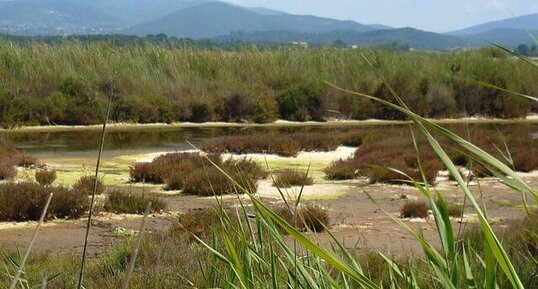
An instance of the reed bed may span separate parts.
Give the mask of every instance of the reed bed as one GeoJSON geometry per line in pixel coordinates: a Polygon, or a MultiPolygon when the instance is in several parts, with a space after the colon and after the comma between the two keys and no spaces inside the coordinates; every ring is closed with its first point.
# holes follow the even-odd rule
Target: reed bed
{"type": "Polygon", "coordinates": [[[392,99],[386,85],[373,74],[360,54],[365,52],[375,63],[377,68],[410,107],[414,111],[424,116],[439,118],[469,116],[486,116],[506,118],[525,117],[534,107],[528,100],[479,85],[480,81],[530,95],[537,95],[538,86],[534,80],[538,75],[531,67],[520,65],[509,54],[489,49],[459,53],[394,52],[368,49],[354,50],[329,48],[323,49],[299,49],[287,48],[259,51],[255,49],[232,52],[191,49],[176,49],[152,44],[119,46],[111,43],[82,43],[70,42],[54,45],[39,43],[18,44],[0,41],[0,111],[4,111],[1,126],[10,127],[21,125],[90,124],[100,123],[106,109],[107,93],[111,84],[110,76],[114,75],[115,104],[111,116],[111,121],[141,123],[189,121],[199,122],[216,121],[271,122],[279,118],[291,120],[324,120],[328,118],[355,119],[402,119],[405,115],[366,99],[356,98],[324,85],[321,79],[355,90],[359,90],[386,100],[392,99]]]}

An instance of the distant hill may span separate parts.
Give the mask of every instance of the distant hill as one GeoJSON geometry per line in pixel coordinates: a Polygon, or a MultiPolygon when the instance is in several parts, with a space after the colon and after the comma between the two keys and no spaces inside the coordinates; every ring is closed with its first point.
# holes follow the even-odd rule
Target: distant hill
{"type": "Polygon", "coordinates": [[[25,35],[60,35],[66,33],[97,33],[102,32],[109,33],[117,28],[120,24],[114,17],[108,14],[102,9],[86,5],[84,1],[43,0],[41,1],[0,1],[0,32],[7,33],[25,35]]]}
{"type": "Polygon", "coordinates": [[[381,45],[395,43],[408,45],[413,48],[420,49],[437,49],[442,50],[456,47],[464,45],[464,41],[457,37],[418,30],[411,28],[403,28],[399,29],[394,29],[370,31],[363,32],[344,30],[340,30],[323,33],[303,33],[284,30],[248,33],[242,32],[237,32],[224,36],[215,38],[221,41],[265,42],[290,42],[294,41],[301,42],[307,42],[317,44],[327,44],[342,41],[348,45],[381,45]]]}
{"type": "MultiPolygon", "coordinates": [[[[233,41],[278,44],[300,41],[316,44],[345,43],[349,45],[382,45],[395,43],[417,49],[433,49],[444,50],[465,47],[481,47],[497,43],[513,48],[520,44],[533,44],[526,30],[538,31],[538,14],[529,15],[491,22],[444,34],[435,33],[411,28],[394,28],[380,24],[367,25],[352,21],[346,21],[307,15],[295,15],[262,7],[252,8],[243,7],[213,0],[0,0],[0,34],[28,36],[87,35],[129,35],[125,38],[120,37],[111,39],[124,41],[129,36],[166,35],[179,38],[190,38],[207,42],[233,43],[233,41]]],[[[88,41],[99,38],[88,37],[88,41]]]]}
{"type": "Polygon", "coordinates": [[[478,34],[501,29],[508,29],[531,30],[538,30],[538,14],[533,14],[512,18],[506,19],[498,21],[489,22],[459,30],[448,33],[447,34],[464,36],[474,34],[478,34]]]}
{"type": "Polygon", "coordinates": [[[366,31],[374,30],[370,27],[351,21],[343,21],[311,16],[303,16],[287,14],[274,14],[260,13],[240,7],[219,2],[210,2],[183,9],[153,21],[130,28],[126,32],[140,35],[164,33],[170,36],[196,38],[194,39],[211,38],[229,34],[233,32],[240,31],[247,33],[268,31],[287,30],[302,33],[322,33],[339,30],[366,31]]]}
{"type": "Polygon", "coordinates": [[[469,35],[461,36],[465,41],[467,45],[472,46],[478,47],[488,45],[492,43],[498,44],[509,47],[509,48],[513,48],[520,44],[534,45],[535,44],[532,38],[529,34],[529,32],[534,35],[538,35],[538,30],[531,31],[522,29],[514,29],[504,28],[502,29],[495,29],[480,33],[469,35]]]}

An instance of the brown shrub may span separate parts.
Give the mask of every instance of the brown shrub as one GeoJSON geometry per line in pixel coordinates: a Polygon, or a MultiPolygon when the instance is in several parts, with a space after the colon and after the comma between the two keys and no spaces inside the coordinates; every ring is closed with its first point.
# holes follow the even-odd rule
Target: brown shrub
{"type": "Polygon", "coordinates": [[[205,208],[203,209],[193,210],[181,215],[177,223],[172,226],[170,232],[174,234],[186,232],[191,233],[199,237],[206,237],[211,235],[213,229],[213,225],[217,220],[217,213],[215,208],[205,208]]]}
{"type": "MultiPolygon", "coordinates": [[[[87,195],[91,195],[93,193],[95,180],[95,176],[82,176],[75,184],[73,187],[74,191],[80,192],[87,195]]],[[[105,185],[101,179],[97,179],[96,195],[97,194],[99,195],[105,192],[105,185]]]]}
{"type": "Polygon", "coordinates": [[[219,170],[214,167],[209,167],[205,168],[199,168],[187,174],[180,176],[181,178],[180,182],[182,186],[183,193],[202,196],[207,196],[233,194],[235,191],[235,187],[233,182],[219,170]]]}
{"type": "Polygon", "coordinates": [[[132,182],[154,182],[156,181],[152,178],[151,171],[151,163],[147,162],[142,162],[140,163],[135,163],[133,167],[132,165],[130,168],[130,178],[132,182]]]}
{"type": "Polygon", "coordinates": [[[198,153],[171,153],[156,158],[150,163],[140,163],[131,168],[131,179],[136,181],[145,177],[148,182],[148,175],[150,181],[157,183],[164,183],[167,190],[183,190],[183,193],[207,196],[214,195],[230,194],[235,192],[235,183],[213,165],[217,165],[242,186],[255,192],[257,187],[257,181],[262,178],[265,178],[267,174],[258,163],[250,159],[245,158],[239,159],[229,159],[222,161],[220,155],[208,155],[210,161],[204,156],[198,153]]]}
{"type": "Polygon", "coordinates": [[[37,160],[24,152],[20,151],[13,147],[5,146],[0,148],[0,160],[6,161],[14,165],[22,167],[29,167],[33,166],[37,164],[37,160]]]}
{"type": "Polygon", "coordinates": [[[156,196],[152,195],[138,195],[121,192],[116,189],[108,194],[104,206],[105,211],[116,213],[135,214],[144,214],[147,205],[151,201],[151,213],[160,212],[166,208],[166,203],[160,198],[156,196]]]}
{"type": "Polygon", "coordinates": [[[341,145],[353,147],[357,147],[363,144],[362,134],[358,132],[351,131],[340,134],[338,137],[339,141],[341,145]]]}
{"type": "MultiPolygon", "coordinates": [[[[130,170],[130,177],[132,181],[137,182],[143,181],[151,183],[166,183],[167,179],[169,179],[171,173],[189,172],[198,167],[208,166],[212,165],[206,158],[198,153],[169,153],[156,157],[151,163],[136,163],[130,170]]],[[[216,164],[221,164],[220,155],[209,155],[208,158],[216,164]]]]}
{"type": "Polygon", "coordinates": [[[400,217],[403,218],[426,218],[428,215],[429,207],[427,203],[422,201],[410,201],[408,202],[407,202],[401,207],[400,212],[400,217]]]}
{"type": "Polygon", "coordinates": [[[50,193],[54,193],[47,215],[47,219],[52,218],[77,218],[86,212],[89,204],[87,196],[65,187],[45,187],[36,183],[24,182],[26,183],[10,183],[0,184],[0,221],[19,221],[38,220],[40,216],[50,193]]]}
{"type": "Polygon", "coordinates": [[[8,163],[1,163],[0,161],[0,180],[7,180],[15,178],[17,175],[17,169],[15,166],[8,163]]]}
{"type": "Polygon", "coordinates": [[[286,188],[294,186],[306,186],[314,184],[314,179],[305,172],[292,169],[284,169],[284,170],[277,172],[274,181],[274,186],[281,188],[286,188]]]}
{"type": "Polygon", "coordinates": [[[295,227],[299,231],[305,232],[309,230],[315,232],[321,232],[328,228],[330,220],[327,209],[317,205],[310,204],[298,206],[296,214],[294,208],[289,208],[285,206],[273,209],[274,212],[282,218],[289,224],[295,227]]]}
{"type": "Polygon", "coordinates": [[[296,156],[301,151],[330,151],[334,150],[341,144],[357,146],[362,142],[362,138],[356,134],[352,133],[333,133],[329,134],[316,132],[302,132],[300,133],[282,133],[278,134],[272,133],[265,133],[246,135],[239,135],[207,140],[200,145],[200,149],[206,152],[217,153],[235,153],[239,154],[258,153],[276,154],[281,156],[292,157],[296,156]]]}
{"type": "Polygon", "coordinates": [[[526,172],[530,172],[538,169],[538,147],[534,147],[526,150],[519,150],[513,153],[512,152],[512,156],[514,167],[517,171],[526,172]]]}
{"type": "Polygon", "coordinates": [[[57,171],[44,169],[45,170],[40,170],[36,171],[35,176],[36,181],[40,184],[45,186],[49,186],[50,185],[56,180],[57,176],[56,172],[57,171]]]}
{"type": "Polygon", "coordinates": [[[330,165],[323,169],[323,171],[327,179],[334,180],[342,180],[355,179],[358,175],[358,170],[356,166],[352,163],[348,161],[344,160],[339,160],[331,163],[330,165]]]}

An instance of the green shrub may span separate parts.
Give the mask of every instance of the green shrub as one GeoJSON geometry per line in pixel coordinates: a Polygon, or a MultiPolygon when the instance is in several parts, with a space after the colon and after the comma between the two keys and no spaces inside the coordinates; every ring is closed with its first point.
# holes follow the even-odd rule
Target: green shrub
{"type": "Polygon", "coordinates": [[[306,172],[304,172],[292,169],[285,169],[276,173],[275,172],[274,185],[280,188],[286,188],[294,186],[306,186],[311,185],[315,182],[311,176],[306,175],[306,172]]]}
{"type": "Polygon", "coordinates": [[[166,203],[161,199],[155,196],[149,195],[151,196],[130,194],[114,190],[107,195],[104,206],[105,211],[116,213],[131,214],[144,214],[146,208],[149,202],[151,202],[151,213],[158,213],[166,208],[166,203]]]}
{"type": "Polygon", "coordinates": [[[43,169],[41,170],[36,171],[35,176],[36,181],[40,184],[45,186],[49,186],[56,180],[57,176],[56,171],[52,170],[43,169]]]}

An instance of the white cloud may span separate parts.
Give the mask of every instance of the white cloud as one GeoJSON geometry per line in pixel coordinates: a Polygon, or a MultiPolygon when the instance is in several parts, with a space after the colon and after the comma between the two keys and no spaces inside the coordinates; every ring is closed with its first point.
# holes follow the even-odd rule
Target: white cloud
{"type": "Polygon", "coordinates": [[[506,11],[508,7],[508,1],[506,0],[490,0],[485,4],[485,8],[489,10],[504,11],[506,11]]]}

